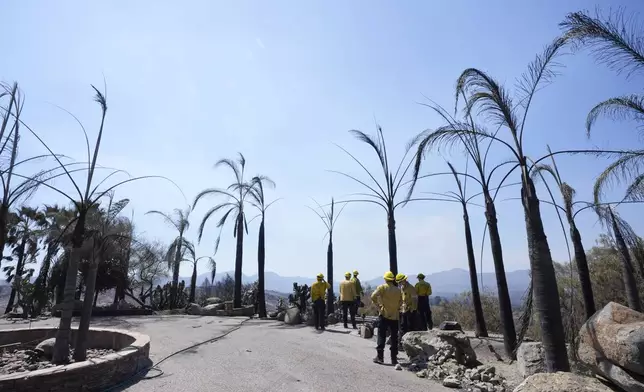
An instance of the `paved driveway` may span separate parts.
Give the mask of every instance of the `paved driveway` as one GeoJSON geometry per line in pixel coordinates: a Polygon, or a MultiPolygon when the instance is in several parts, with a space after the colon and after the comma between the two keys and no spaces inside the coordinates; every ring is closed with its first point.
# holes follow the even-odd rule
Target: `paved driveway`
{"type": "MultiPolygon", "coordinates": [[[[430,381],[418,378],[412,373],[404,371],[395,371],[393,367],[374,364],[370,361],[375,354],[374,342],[357,337],[340,328],[336,328],[320,333],[307,326],[290,327],[271,321],[249,320],[224,338],[189,350],[173,356],[158,366],[162,373],[152,368],[139,382],[117,389],[132,392],[167,391],[185,392],[190,391],[341,391],[346,392],[367,390],[437,392],[450,390],[430,381]]],[[[171,353],[220,335],[241,324],[244,318],[230,318],[187,316],[151,316],[124,318],[99,318],[92,325],[133,330],[150,335],[151,339],[151,358],[155,363],[171,353]]],[[[48,319],[30,325],[34,326],[57,325],[57,319],[48,319]]],[[[12,327],[5,321],[0,321],[0,329],[12,327]]],[[[18,322],[15,327],[28,327],[18,322]]]]}

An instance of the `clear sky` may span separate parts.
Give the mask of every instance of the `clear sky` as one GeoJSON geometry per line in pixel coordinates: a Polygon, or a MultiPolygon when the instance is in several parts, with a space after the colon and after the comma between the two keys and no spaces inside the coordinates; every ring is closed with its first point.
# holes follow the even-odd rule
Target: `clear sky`
{"type": "MultiPolygon", "coordinates": [[[[322,203],[361,191],[360,186],[325,170],[341,170],[363,177],[362,170],[332,143],[344,145],[377,172],[377,160],[369,148],[346,133],[351,128],[374,132],[374,117],[383,127],[392,161],[398,161],[408,140],[422,130],[440,125],[438,117],[419,104],[426,96],[452,109],[455,78],[467,67],[481,68],[511,87],[537,53],[559,33],[558,24],[568,12],[595,7],[591,1],[356,1],[299,2],[293,1],[154,1],[14,1],[2,3],[0,80],[19,82],[26,98],[23,118],[58,152],[84,161],[84,139],[72,118],[51,104],[56,104],[76,114],[94,137],[101,117],[89,84],[103,85],[103,75],[107,81],[108,115],[99,164],[128,170],[132,175],[164,175],[176,181],[188,199],[165,181],[147,180],[120,187],[116,198],[130,197],[138,231],[168,242],[175,234],[157,218],[143,215],[147,210],[183,208],[205,187],[225,187],[233,180],[230,172],[212,167],[218,159],[244,153],[249,174],[268,174],[278,185],[268,198],[284,197],[267,213],[267,269],[285,276],[311,276],[326,269],[325,228],[307,207],[312,196],[322,203]]],[[[632,124],[600,122],[591,142],[584,137],[584,121],[589,108],[604,98],[640,91],[642,78],[625,80],[583,53],[560,59],[566,66],[554,84],[537,94],[527,126],[526,138],[531,156],[543,155],[548,143],[555,149],[642,146],[632,124]]],[[[397,211],[399,270],[411,273],[429,273],[467,265],[460,206],[441,203],[416,203],[397,211]]],[[[386,216],[378,206],[353,204],[347,207],[337,224],[334,249],[336,272],[357,268],[366,279],[381,275],[388,267],[386,216]]],[[[518,201],[500,201],[520,195],[518,187],[502,193],[497,207],[507,270],[528,268],[523,212],[518,201]]],[[[578,156],[558,160],[564,178],[577,189],[579,200],[591,199],[592,182],[608,161],[578,156]]],[[[543,205],[543,215],[554,259],[567,260],[564,237],[551,208],[543,205]]],[[[225,231],[217,258],[220,272],[234,269],[234,244],[231,225],[225,231]]],[[[256,273],[257,223],[252,223],[244,248],[244,274],[256,273]]],[[[586,247],[590,247],[602,229],[590,211],[580,216],[579,224],[586,247]]],[[[478,260],[484,217],[481,208],[470,207],[478,260]]],[[[196,240],[196,230],[204,213],[217,199],[201,201],[192,215],[190,237],[196,240]]],[[[217,232],[214,219],[207,227],[198,254],[210,255],[217,232]]],[[[446,178],[424,183],[419,190],[441,192],[453,189],[453,179],[446,178]]],[[[643,229],[640,209],[631,207],[620,210],[637,229],[643,229]]],[[[625,5],[632,12],[644,12],[644,3],[625,1],[601,1],[603,7],[625,5]]],[[[43,151],[41,145],[26,135],[20,148],[23,156],[43,151]]],[[[444,158],[437,156],[425,162],[425,171],[445,171],[444,158]]],[[[51,192],[41,191],[32,203],[64,201],[51,192]]],[[[484,248],[483,271],[493,271],[487,244],[484,248]]],[[[458,153],[448,157],[462,170],[465,159],[458,153]]],[[[500,161],[508,155],[500,149],[491,159],[500,161]]],[[[66,180],[55,185],[71,191],[66,180]]],[[[190,267],[185,265],[181,275],[188,275],[190,267]]]]}

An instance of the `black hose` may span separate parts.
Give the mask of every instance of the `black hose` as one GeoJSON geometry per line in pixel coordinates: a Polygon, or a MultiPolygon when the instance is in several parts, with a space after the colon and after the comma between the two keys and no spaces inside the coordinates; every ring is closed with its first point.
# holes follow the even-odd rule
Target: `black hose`
{"type": "Polygon", "coordinates": [[[127,384],[142,373],[152,370],[158,371],[158,373],[152,376],[140,378],[143,380],[148,380],[159,377],[165,373],[158,367],[161,363],[174,356],[202,345],[217,341],[237,330],[240,329],[243,324],[252,318],[248,318],[240,323],[238,326],[234,327],[223,333],[214,337],[174,352],[166,356],[157,362],[149,366],[142,369],[118,384],[107,389],[103,390],[103,392],[108,392],[113,391],[127,384]]]}

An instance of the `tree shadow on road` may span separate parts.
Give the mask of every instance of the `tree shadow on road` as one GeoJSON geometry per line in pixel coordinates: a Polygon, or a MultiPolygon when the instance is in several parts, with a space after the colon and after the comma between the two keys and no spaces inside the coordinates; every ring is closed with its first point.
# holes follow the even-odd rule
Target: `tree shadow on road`
{"type": "Polygon", "coordinates": [[[106,389],[102,392],[121,392],[136,384],[141,381],[148,380],[153,378],[164,377],[168,377],[171,375],[165,375],[163,371],[158,368],[153,366],[153,362],[149,359],[147,359],[140,365],[143,367],[142,370],[129,378],[116,385],[106,389]]]}

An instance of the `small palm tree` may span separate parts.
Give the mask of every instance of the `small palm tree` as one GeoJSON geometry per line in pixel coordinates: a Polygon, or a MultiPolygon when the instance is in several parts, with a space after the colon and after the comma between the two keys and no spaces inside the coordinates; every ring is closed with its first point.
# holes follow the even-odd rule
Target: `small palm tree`
{"type": "Polygon", "coordinates": [[[197,274],[197,266],[199,261],[203,259],[207,259],[208,260],[211,273],[211,276],[214,280],[214,276],[216,272],[216,262],[213,254],[213,257],[207,256],[196,257],[196,253],[195,248],[193,243],[188,242],[185,248],[185,252],[188,258],[186,258],[183,260],[191,262],[193,266],[193,270],[191,278],[191,284],[189,298],[189,303],[194,303],[196,296],[197,274]]]}
{"type": "MultiPolygon", "coordinates": [[[[16,295],[20,296],[21,288],[20,286],[23,281],[25,270],[25,265],[31,263],[35,263],[39,247],[38,245],[40,238],[45,234],[41,227],[45,218],[43,213],[37,209],[29,207],[23,206],[15,213],[11,215],[10,219],[11,223],[9,231],[8,242],[14,246],[13,252],[17,259],[15,266],[5,266],[3,270],[7,276],[7,283],[13,282],[12,287],[5,314],[10,312],[13,308],[16,295]]],[[[28,309],[23,308],[23,313],[26,317],[28,309]]],[[[29,275],[33,273],[32,269],[29,275]]]]}
{"type": "MultiPolygon", "coordinates": [[[[561,194],[563,201],[563,209],[569,226],[570,236],[573,246],[576,264],[584,301],[586,319],[590,318],[596,311],[591,279],[586,256],[586,252],[584,248],[580,233],[576,225],[575,219],[574,204],[575,189],[562,180],[560,173],[555,160],[554,156],[551,156],[552,161],[552,165],[540,164],[535,166],[532,175],[534,179],[541,177],[545,174],[550,174],[561,194]]],[[[549,146],[547,150],[551,153],[549,146]]]]}
{"type": "Polygon", "coordinates": [[[336,214],[334,199],[332,197],[329,210],[325,210],[317,201],[313,200],[317,204],[317,209],[309,207],[321,220],[328,231],[324,234],[329,236],[327,251],[327,278],[330,286],[327,295],[327,314],[331,314],[334,313],[334,303],[333,280],[333,234],[336,222],[347,204],[343,204],[336,214]]]}
{"type": "Polygon", "coordinates": [[[170,298],[170,304],[171,308],[175,308],[177,304],[178,294],[178,286],[180,265],[183,258],[184,247],[186,247],[189,242],[185,239],[185,235],[190,226],[189,217],[191,210],[190,206],[184,210],[175,209],[171,215],[155,210],[148,211],[146,214],[159,216],[164,220],[166,224],[173,228],[177,231],[177,235],[168,248],[166,256],[168,263],[168,269],[172,271],[172,278],[170,298]]]}
{"type": "Polygon", "coordinates": [[[375,204],[383,208],[387,214],[388,244],[390,269],[395,275],[398,271],[395,211],[397,207],[408,202],[420,199],[404,199],[404,195],[398,198],[400,188],[408,183],[402,183],[414,160],[407,158],[411,145],[407,147],[402,158],[397,167],[390,165],[385,141],[381,127],[377,125],[377,132],[375,137],[358,130],[348,131],[359,140],[369,145],[376,154],[379,162],[383,180],[379,181],[366,166],[345,149],[339,146],[350,157],[365,171],[369,178],[364,181],[345,173],[338,171],[330,171],[348,178],[366,188],[369,193],[359,193],[354,196],[366,197],[362,199],[354,199],[337,202],[340,203],[349,203],[354,202],[375,204]]]}
{"type": "Polygon", "coordinates": [[[264,191],[266,186],[274,188],[275,184],[269,177],[257,175],[251,181],[249,195],[251,199],[250,203],[260,212],[259,216],[261,220],[258,237],[258,292],[257,296],[259,317],[267,317],[265,294],[265,215],[269,207],[279,200],[279,198],[269,203],[266,202],[264,191]]]}
{"type": "Polygon", "coordinates": [[[87,340],[95,294],[96,280],[99,266],[106,261],[115,248],[123,250],[130,241],[131,227],[130,220],[119,221],[119,215],[129,203],[129,199],[124,199],[114,202],[114,192],[109,192],[108,197],[108,204],[106,210],[102,210],[97,207],[93,209],[88,218],[86,234],[87,241],[91,243],[91,253],[88,272],[85,280],[85,294],[73,357],[77,362],[86,360],[87,350],[87,340]]]}
{"type": "Polygon", "coordinates": [[[233,235],[236,239],[235,274],[235,284],[234,291],[233,306],[237,308],[241,307],[242,301],[242,276],[243,254],[243,242],[244,232],[248,233],[247,222],[244,209],[246,200],[252,186],[244,180],[245,168],[246,160],[240,152],[237,160],[227,159],[221,159],[215,165],[215,167],[224,166],[229,168],[233,173],[234,177],[234,181],[226,190],[215,188],[206,189],[199,193],[196,197],[193,204],[195,209],[197,204],[203,197],[211,195],[222,196],[226,196],[226,201],[216,205],[205,214],[199,227],[198,234],[199,241],[201,241],[205,225],[212,215],[221,210],[225,210],[217,224],[220,231],[215,243],[215,249],[217,249],[219,244],[223,227],[228,219],[228,217],[234,217],[235,221],[233,235]]]}
{"type": "MultiPolygon", "coordinates": [[[[626,23],[623,9],[609,14],[605,19],[598,11],[595,17],[584,11],[569,13],[560,25],[564,31],[564,38],[576,47],[590,47],[598,62],[606,64],[610,68],[620,73],[625,72],[627,76],[644,71],[644,37],[636,35],[640,32],[626,23]]],[[[598,204],[602,194],[611,184],[624,180],[630,182],[624,199],[644,200],[644,175],[641,171],[641,166],[644,162],[644,150],[639,149],[628,154],[624,154],[611,164],[598,176],[594,188],[594,201],[598,204]]],[[[616,120],[620,119],[633,120],[641,126],[644,122],[644,94],[632,94],[608,99],[595,105],[588,114],[586,122],[586,130],[589,137],[594,124],[599,117],[606,116],[616,120]]]]}

